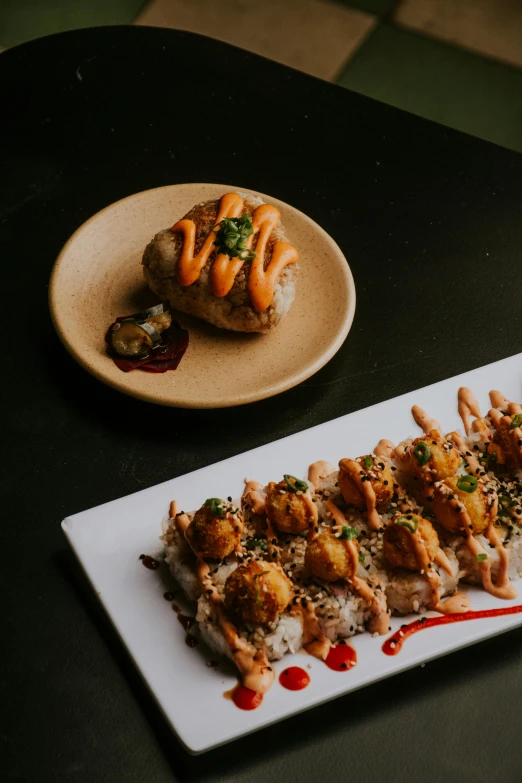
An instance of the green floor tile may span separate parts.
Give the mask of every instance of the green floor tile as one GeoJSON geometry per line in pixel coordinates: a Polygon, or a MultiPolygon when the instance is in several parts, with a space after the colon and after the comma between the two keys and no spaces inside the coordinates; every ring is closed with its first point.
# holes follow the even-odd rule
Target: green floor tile
{"type": "Polygon", "coordinates": [[[377,28],[357,53],[337,82],[341,85],[400,108],[499,144],[522,152],[522,72],[417,34],[384,24],[377,28]]]}
{"type": "Polygon", "coordinates": [[[131,23],[145,4],[145,0],[0,0],[0,40],[3,46],[12,46],[34,38],[70,29],[90,26],[131,23]]]}
{"type": "Polygon", "coordinates": [[[395,4],[397,0],[337,0],[348,6],[381,16],[388,13],[395,4]]]}

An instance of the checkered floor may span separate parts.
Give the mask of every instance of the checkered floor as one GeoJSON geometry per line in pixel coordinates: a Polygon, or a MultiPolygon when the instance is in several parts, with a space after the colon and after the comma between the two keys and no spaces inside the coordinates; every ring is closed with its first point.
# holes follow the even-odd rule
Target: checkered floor
{"type": "Polygon", "coordinates": [[[522,0],[261,0],[151,0],[144,4],[142,0],[56,0],[2,0],[0,7],[0,49],[55,31],[92,25],[133,23],[185,29],[216,37],[404,109],[522,152],[522,0]]]}

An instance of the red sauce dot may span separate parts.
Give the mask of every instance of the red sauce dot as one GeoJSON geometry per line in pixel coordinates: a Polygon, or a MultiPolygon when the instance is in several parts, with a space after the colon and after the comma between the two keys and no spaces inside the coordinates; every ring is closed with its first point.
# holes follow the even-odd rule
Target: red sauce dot
{"type": "Polygon", "coordinates": [[[299,667],[290,667],[282,671],[279,677],[279,681],[282,686],[289,690],[295,691],[303,689],[310,683],[310,677],[306,671],[299,667]]]}
{"type": "Polygon", "coordinates": [[[349,645],[344,644],[331,647],[325,662],[328,667],[336,671],[347,671],[357,664],[357,660],[356,651],[349,645]]]}
{"type": "Polygon", "coordinates": [[[253,710],[260,706],[263,700],[263,695],[256,692],[242,685],[238,685],[232,692],[232,700],[237,707],[244,710],[253,710]]]}
{"type": "Polygon", "coordinates": [[[147,568],[151,570],[157,570],[160,566],[160,562],[154,558],[148,555],[140,555],[140,559],[143,565],[147,568]]]}

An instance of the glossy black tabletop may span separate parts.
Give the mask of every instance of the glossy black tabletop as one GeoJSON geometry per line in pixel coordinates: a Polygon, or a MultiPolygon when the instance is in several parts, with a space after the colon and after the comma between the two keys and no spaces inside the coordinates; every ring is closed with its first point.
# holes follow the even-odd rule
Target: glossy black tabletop
{"type": "MultiPolygon", "coordinates": [[[[521,781],[522,631],[515,631],[345,697],[198,758],[188,757],[170,732],[64,542],[61,518],[379,401],[521,351],[522,158],[516,154],[415,117],[218,42],[170,30],[123,27],[77,31],[34,41],[0,55],[0,233],[3,287],[2,560],[1,779],[11,781],[251,781],[467,781],[521,781]],[[190,181],[228,182],[272,194],[310,215],[337,240],[352,267],[358,296],[354,325],[341,351],[319,374],[281,396],[251,406],[219,412],[164,409],[124,397],[97,382],[72,362],[54,333],[47,309],[47,284],[54,259],[70,234],[87,218],[113,201],[146,188],[190,181]]],[[[212,368],[207,368],[201,382],[212,383],[212,368]]]]}

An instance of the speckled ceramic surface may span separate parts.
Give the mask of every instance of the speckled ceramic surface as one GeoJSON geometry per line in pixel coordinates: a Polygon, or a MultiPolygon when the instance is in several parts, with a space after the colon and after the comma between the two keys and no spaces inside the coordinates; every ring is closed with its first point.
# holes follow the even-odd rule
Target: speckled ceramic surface
{"type": "Polygon", "coordinates": [[[203,183],[190,183],[159,188],[137,193],[107,207],[83,224],[67,242],[56,261],[50,281],[50,310],[58,334],[71,355],[95,377],[122,392],[154,403],[172,406],[202,408],[234,406],[265,398],[289,389],[317,372],[340,348],[350,329],[355,309],[355,287],[349,266],[339,247],[324,230],[304,214],[283,202],[244,187],[203,183]],[[189,346],[177,370],[163,374],[150,374],[139,370],[123,373],[105,353],[104,334],[115,317],[141,310],[158,302],[144,281],[141,264],[142,251],[155,233],[171,225],[198,202],[218,197],[232,189],[252,193],[277,206],[290,239],[300,251],[300,272],[295,300],[287,317],[269,335],[251,335],[225,331],[181,313],[176,319],[190,332],[189,346]]]}

